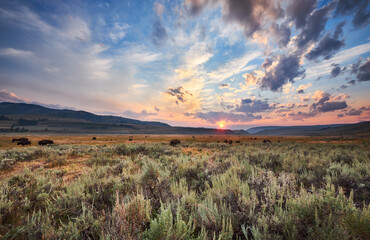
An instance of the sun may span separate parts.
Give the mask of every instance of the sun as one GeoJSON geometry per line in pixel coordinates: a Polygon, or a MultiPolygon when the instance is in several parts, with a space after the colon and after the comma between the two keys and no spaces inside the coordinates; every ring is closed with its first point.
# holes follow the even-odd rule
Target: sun
{"type": "Polygon", "coordinates": [[[220,129],[224,128],[225,126],[225,121],[220,121],[217,123],[220,129]]]}

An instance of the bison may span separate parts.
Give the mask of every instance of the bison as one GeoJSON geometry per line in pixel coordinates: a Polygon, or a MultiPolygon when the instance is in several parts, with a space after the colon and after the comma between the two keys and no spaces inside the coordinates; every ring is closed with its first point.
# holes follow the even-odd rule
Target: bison
{"type": "Polygon", "coordinates": [[[55,143],[51,140],[42,140],[37,143],[42,146],[45,145],[50,145],[55,143]]]}
{"type": "Polygon", "coordinates": [[[14,138],[13,137],[12,142],[17,142],[28,141],[28,138],[20,138],[16,139],[18,138],[14,138]]]}
{"type": "Polygon", "coordinates": [[[22,145],[23,146],[27,145],[31,145],[31,142],[27,140],[23,140],[25,141],[18,141],[17,145],[22,145]]]}
{"type": "Polygon", "coordinates": [[[228,143],[229,142],[226,138],[224,141],[224,143],[228,143]]]}
{"type": "Polygon", "coordinates": [[[94,137],[93,136],[92,140],[96,140],[98,138],[94,137]]]}
{"type": "Polygon", "coordinates": [[[170,141],[170,146],[175,146],[181,143],[182,142],[178,139],[174,139],[170,141]]]}
{"type": "Polygon", "coordinates": [[[265,139],[264,138],[263,143],[271,143],[271,140],[267,139],[265,139]]]}

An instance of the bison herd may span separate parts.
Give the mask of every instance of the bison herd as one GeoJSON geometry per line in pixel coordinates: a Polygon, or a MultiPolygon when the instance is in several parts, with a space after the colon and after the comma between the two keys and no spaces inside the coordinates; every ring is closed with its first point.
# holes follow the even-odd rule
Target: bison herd
{"type": "MultiPolygon", "coordinates": [[[[30,142],[28,138],[14,138],[13,137],[12,142],[16,142],[18,144],[16,145],[20,145],[24,146],[27,145],[31,145],[31,140],[30,142]]],[[[51,140],[42,140],[37,143],[41,146],[54,144],[55,143],[51,140]]]]}

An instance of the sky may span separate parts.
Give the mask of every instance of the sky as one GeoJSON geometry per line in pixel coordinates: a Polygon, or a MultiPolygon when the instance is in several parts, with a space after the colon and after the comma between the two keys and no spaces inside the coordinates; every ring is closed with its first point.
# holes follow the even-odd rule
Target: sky
{"type": "Polygon", "coordinates": [[[304,125],[350,123],[370,120],[370,0],[162,0],[154,1],[144,0],[94,1],[78,0],[54,1],[38,0],[16,1],[1,0],[0,8],[0,101],[34,103],[49,107],[75,109],[106,115],[114,115],[142,120],[159,121],[175,126],[216,127],[221,120],[228,129],[244,129],[255,126],[278,125],[304,125]]]}

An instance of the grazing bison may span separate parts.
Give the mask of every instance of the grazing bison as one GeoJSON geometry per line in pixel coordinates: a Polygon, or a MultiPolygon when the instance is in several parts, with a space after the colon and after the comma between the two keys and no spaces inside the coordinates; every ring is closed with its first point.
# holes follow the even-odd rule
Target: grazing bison
{"type": "Polygon", "coordinates": [[[175,146],[181,143],[182,142],[178,139],[174,139],[170,141],[170,146],[175,146]]]}
{"type": "Polygon", "coordinates": [[[129,137],[129,141],[132,141],[134,139],[130,138],[129,137]]]}
{"type": "Polygon", "coordinates": [[[23,140],[25,141],[18,141],[17,145],[22,145],[23,146],[27,145],[31,145],[31,142],[27,140],[23,140]]]}
{"type": "Polygon", "coordinates": [[[234,141],[230,140],[227,142],[231,145],[233,142],[234,141]]]}
{"type": "Polygon", "coordinates": [[[229,142],[226,138],[224,141],[224,143],[228,143],[229,142]]]}
{"type": "Polygon", "coordinates": [[[42,140],[37,143],[42,146],[45,145],[50,145],[55,143],[51,140],[42,140]]]}
{"type": "Polygon", "coordinates": [[[20,138],[16,139],[18,138],[14,138],[13,137],[12,142],[17,142],[28,141],[28,138],[20,138]]]}
{"type": "Polygon", "coordinates": [[[240,143],[239,139],[237,142],[236,140],[236,143],[240,143]]]}
{"type": "Polygon", "coordinates": [[[92,140],[96,140],[96,137],[93,137],[92,140]]]}
{"type": "Polygon", "coordinates": [[[271,140],[267,139],[265,139],[264,138],[263,143],[271,143],[271,140]]]}

